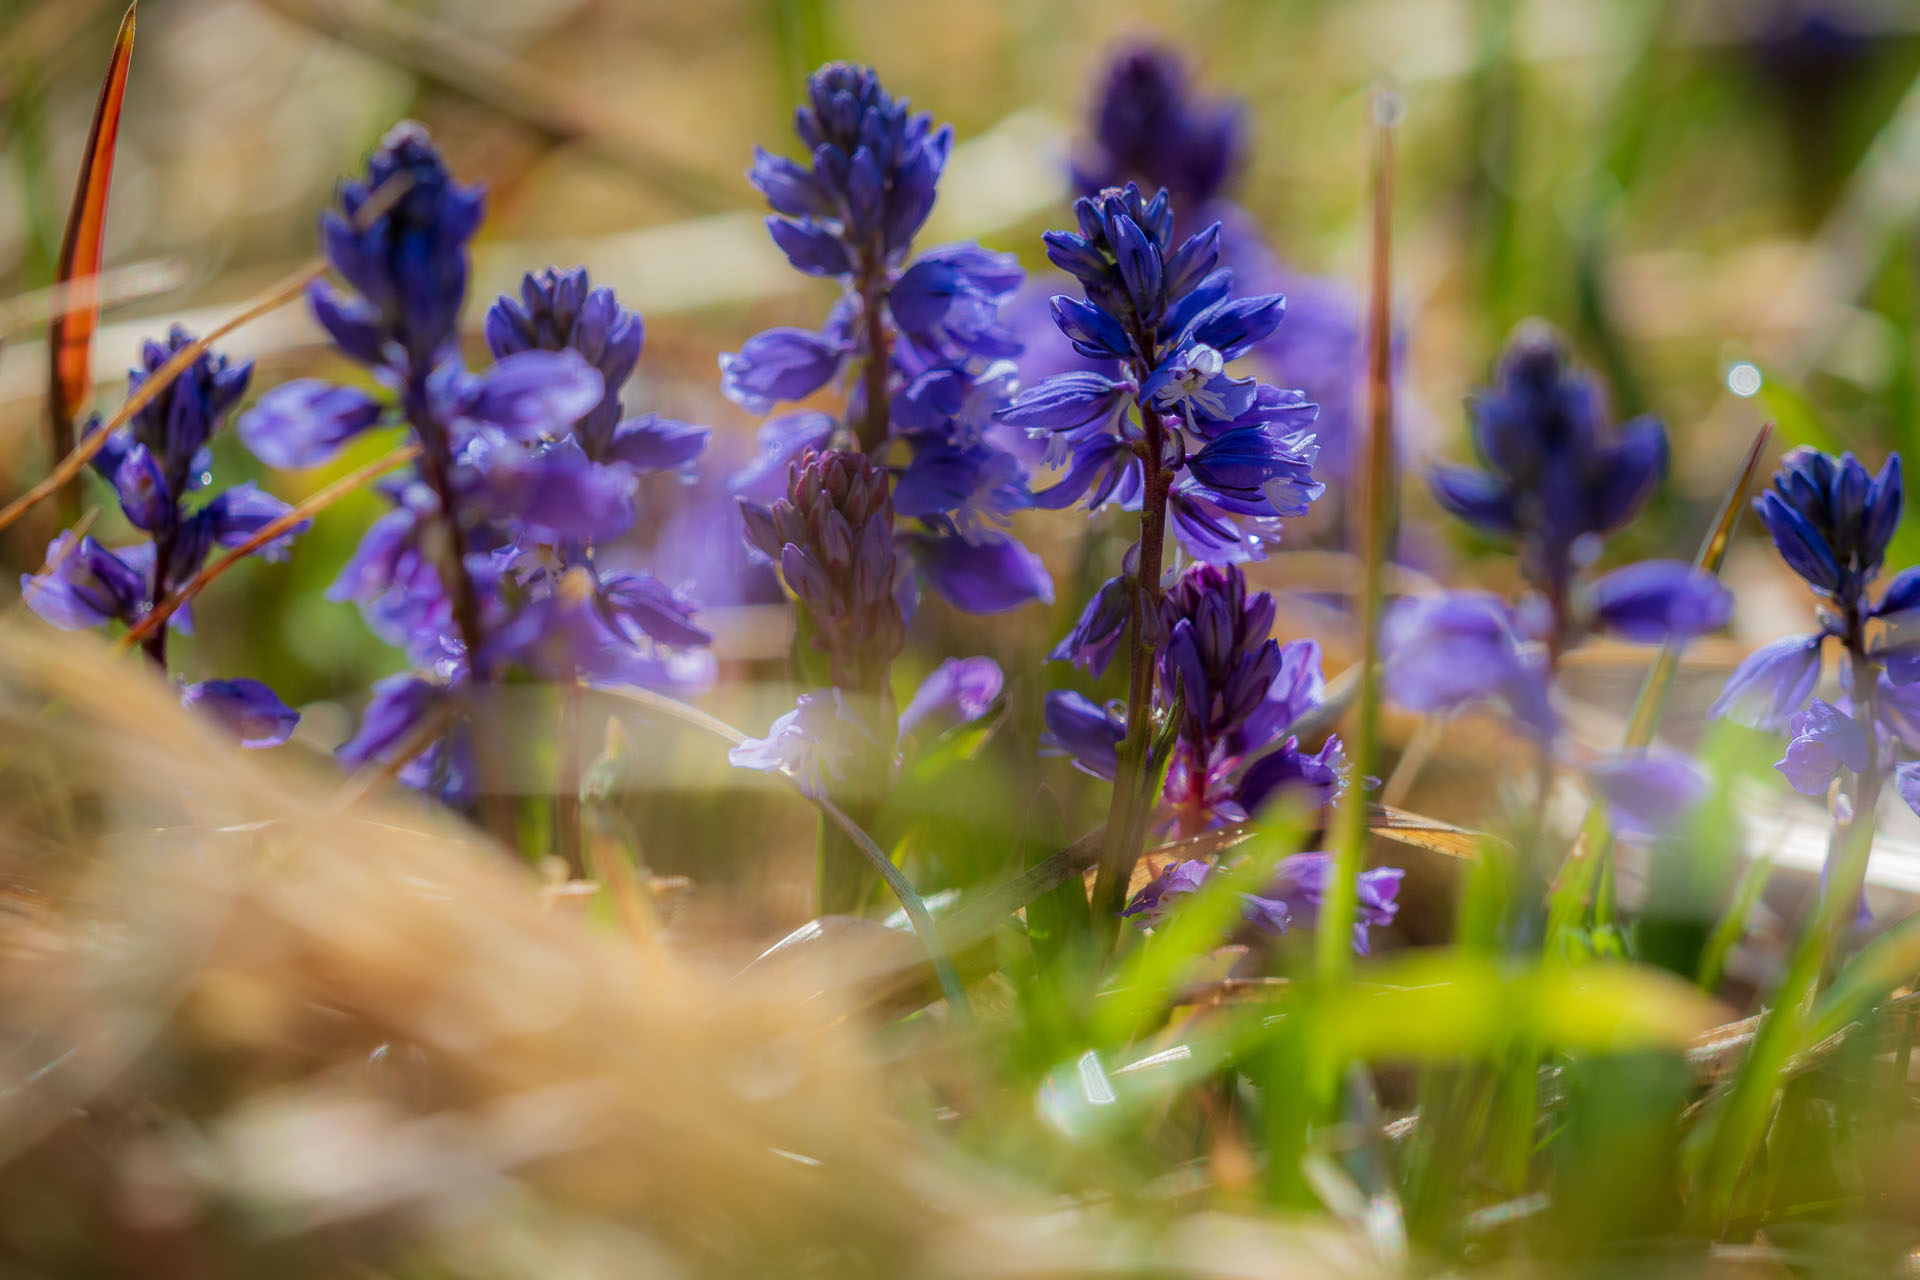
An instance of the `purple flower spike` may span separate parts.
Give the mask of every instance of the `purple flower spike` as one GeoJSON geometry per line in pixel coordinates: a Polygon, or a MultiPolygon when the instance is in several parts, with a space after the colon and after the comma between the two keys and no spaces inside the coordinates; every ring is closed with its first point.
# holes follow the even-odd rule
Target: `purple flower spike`
{"type": "Polygon", "coordinates": [[[885,474],[861,453],[837,450],[803,456],[790,472],[787,495],[768,506],[741,500],[748,544],[779,567],[789,589],[809,613],[816,629],[814,645],[829,656],[836,687],[874,691],[905,642],[905,621],[895,589],[898,569],[892,525],[894,512],[885,474]]]}
{"type": "Polygon", "coordinates": [[[1238,104],[1205,98],[1193,89],[1187,69],[1176,54],[1163,48],[1145,47],[1123,51],[1110,63],[1094,112],[1094,142],[1073,162],[1074,179],[1083,195],[1136,178],[1149,186],[1165,186],[1181,206],[1201,206],[1219,196],[1241,167],[1245,151],[1244,111],[1238,104]]]}
{"type": "Polygon", "coordinates": [[[1672,639],[1690,639],[1724,626],[1732,613],[1733,595],[1712,576],[1679,561],[1646,561],[1619,569],[1602,577],[1592,585],[1592,605],[1597,625],[1630,640],[1655,644],[1672,639]]]}
{"type": "Polygon", "coordinates": [[[729,750],[729,761],[738,768],[785,773],[809,798],[825,798],[830,785],[844,780],[843,770],[861,737],[871,741],[871,735],[847,707],[838,688],[801,694],[795,708],[775,719],[765,738],[749,740],[729,750]]]}
{"type": "Polygon", "coordinates": [[[1759,648],[1743,660],[1707,713],[1710,718],[1726,717],[1752,727],[1776,730],[1786,727],[1788,720],[1805,704],[1818,682],[1821,666],[1821,635],[1784,637],[1759,648]]]}
{"type": "Polygon", "coordinates": [[[1790,729],[1793,735],[1783,759],[1775,765],[1796,790],[1808,795],[1822,795],[1844,769],[1856,773],[1866,770],[1870,757],[1870,745],[1863,727],[1850,716],[1824,700],[1815,697],[1807,707],[1792,718],[1790,729]]]}
{"type": "Polygon", "coordinates": [[[205,712],[240,740],[240,746],[257,749],[282,745],[290,738],[300,719],[299,713],[286,706],[268,686],[251,678],[230,680],[210,680],[186,686],[182,693],[182,706],[205,712]]]}
{"type": "Polygon", "coordinates": [[[362,296],[330,309],[347,324],[353,342],[339,341],[349,354],[376,349],[384,361],[391,352],[420,374],[438,363],[452,345],[468,282],[468,245],[481,221],[485,201],[478,188],[457,185],[422,125],[403,121],[388,133],[370,159],[366,178],[345,181],[340,188],[341,210],[327,214],[321,225],[323,247],[335,270],[362,296]],[[384,211],[356,226],[360,212],[376,192],[401,191],[384,211]]]}
{"type": "Polygon", "coordinates": [[[1517,335],[1501,356],[1494,386],[1471,401],[1475,444],[1488,470],[1442,467],[1431,476],[1435,497],[1453,514],[1490,533],[1518,535],[1523,567],[1531,584],[1551,598],[1565,598],[1586,541],[1619,529],[1640,509],[1667,468],[1665,432],[1658,423],[1643,419],[1608,430],[1599,386],[1572,365],[1558,339],[1542,326],[1530,326],[1517,335]]]}
{"type": "Polygon", "coordinates": [[[951,727],[971,723],[987,713],[998,699],[1004,682],[1000,667],[990,658],[947,659],[925,679],[898,719],[898,732],[902,738],[923,725],[930,734],[937,734],[951,727]]]}
{"type": "Polygon", "coordinates": [[[1183,549],[1195,559],[1223,565],[1260,558],[1280,518],[1301,515],[1325,489],[1310,472],[1319,451],[1308,429],[1318,410],[1301,394],[1226,375],[1226,366],[1276,330],[1284,312],[1283,297],[1230,298],[1231,272],[1214,269],[1222,238],[1216,225],[1183,239],[1176,237],[1171,199],[1165,189],[1150,197],[1132,184],[1076,202],[1077,231],[1048,232],[1047,253],[1082,284],[1085,298],[1055,296],[1050,304],[1056,326],[1076,352],[1104,367],[1063,371],[1020,393],[999,417],[1006,426],[1057,433],[1046,457],[1067,472],[1034,500],[1047,509],[1140,502],[1144,467],[1135,450],[1153,421],[1184,446],[1157,465],[1173,472],[1168,512],[1183,549]]]}

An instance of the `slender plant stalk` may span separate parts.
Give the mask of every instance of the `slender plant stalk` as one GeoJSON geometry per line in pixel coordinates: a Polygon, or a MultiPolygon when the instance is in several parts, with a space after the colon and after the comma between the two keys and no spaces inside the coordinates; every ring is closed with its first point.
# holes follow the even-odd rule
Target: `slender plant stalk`
{"type": "Polygon", "coordinates": [[[1129,682],[1125,736],[1118,750],[1105,845],[1092,897],[1093,924],[1101,940],[1110,947],[1118,933],[1119,913],[1139,854],[1150,806],[1146,765],[1153,731],[1152,712],[1168,500],[1172,476],[1164,464],[1165,426],[1157,411],[1149,405],[1141,408],[1142,439],[1137,448],[1143,467],[1143,503],[1140,521],[1140,555],[1129,634],[1129,682]]]}
{"type": "Polygon", "coordinates": [[[890,430],[890,398],[888,387],[890,368],[890,339],[884,317],[886,271],[883,254],[876,249],[871,260],[863,264],[859,285],[867,354],[863,374],[864,416],[854,431],[860,450],[878,461],[885,447],[890,430]]]}
{"type": "MultiPolygon", "coordinates": [[[[174,547],[174,537],[170,533],[155,540],[151,567],[152,579],[149,601],[149,615],[157,610],[166,598],[174,547]]],[[[159,625],[149,629],[141,643],[144,652],[150,661],[164,677],[168,669],[167,646],[169,626],[159,625]]]]}
{"type": "MultiPolygon", "coordinates": [[[[1546,937],[1549,954],[1559,954],[1568,932],[1578,924],[1601,870],[1611,863],[1612,837],[1592,807],[1589,816],[1549,889],[1549,912],[1546,937]]],[[[1695,568],[1717,576],[1725,559],[1730,540],[1759,471],[1774,425],[1767,421],[1758,431],[1694,559],[1695,568]]],[[[1653,744],[1685,641],[1669,639],[1662,646],[1637,695],[1622,741],[1623,752],[1643,751],[1653,744]]]]}
{"type": "MultiPolygon", "coordinates": [[[[1701,1179],[1704,1211],[1710,1222],[1724,1224],[1733,1211],[1741,1184],[1765,1137],[1781,1082],[1795,1054],[1805,1046],[1821,984],[1852,923],[1864,885],[1884,776],[1876,745],[1874,757],[1850,787],[1845,821],[1836,819],[1831,829],[1824,882],[1816,907],[1804,925],[1778,990],[1756,1033],[1752,1049],[1711,1127],[1701,1179]]],[[[1875,725],[1876,669],[1868,655],[1864,618],[1856,613],[1841,620],[1851,677],[1855,716],[1865,725],[1875,725]]]]}
{"type": "MultiPolygon", "coordinates": [[[[1392,374],[1392,213],[1394,194],[1394,141],[1401,103],[1391,90],[1381,90],[1373,98],[1372,161],[1371,270],[1368,330],[1368,430],[1359,472],[1365,485],[1352,530],[1363,564],[1358,606],[1361,653],[1352,735],[1348,743],[1349,779],[1337,817],[1333,867],[1320,910],[1315,943],[1317,974],[1329,991],[1346,981],[1352,968],[1351,935],[1356,914],[1357,886],[1369,839],[1369,807],[1364,784],[1377,759],[1381,717],[1379,634],[1394,521],[1393,467],[1395,458],[1392,374]]],[[[1316,1092],[1330,1106],[1338,1093],[1339,1063],[1325,1063],[1316,1092]]]]}
{"type": "Polygon", "coordinates": [[[561,686],[556,743],[556,801],[554,813],[556,851],[566,862],[571,873],[579,877],[587,872],[583,852],[582,806],[580,794],[582,778],[581,732],[583,695],[581,683],[575,678],[561,686]]]}
{"type": "Polygon", "coordinates": [[[437,524],[445,541],[439,569],[468,666],[468,717],[480,794],[479,802],[486,826],[504,847],[518,852],[519,842],[512,800],[506,789],[505,735],[500,732],[498,709],[494,704],[481,619],[481,597],[467,565],[468,538],[459,518],[460,502],[453,485],[451,448],[445,424],[435,416],[423,378],[404,392],[403,411],[420,438],[419,463],[421,476],[436,496],[437,524]]]}

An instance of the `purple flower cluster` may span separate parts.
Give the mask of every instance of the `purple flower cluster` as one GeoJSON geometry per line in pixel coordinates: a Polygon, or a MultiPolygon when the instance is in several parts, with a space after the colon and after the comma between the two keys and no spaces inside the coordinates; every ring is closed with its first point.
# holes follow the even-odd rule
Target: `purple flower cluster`
{"type": "Polygon", "coordinates": [[[1449,711],[1484,697],[1502,701],[1517,719],[1543,738],[1552,735],[1551,683],[1564,652],[1597,631],[1644,643],[1691,638],[1725,625],[1732,597],[1713,577],[1678,561],[1642,561],[1589,580],[1584,574],[1609,536],[1637,514],[1666,471],[1667,453],[1664,429],[1644,419],[1607,431],[1603,396],[1594,380],[1573,369],[1558,341],[1543,329],[1524,330],[1501,357],[1496,386],[1472,401],[1474,440],[1486,469],[1440,464],[1431,475],[1432,490],[1443,507],[1483,532],[1516,540],[1522,569],[1533,591],[1517,608],[1486,592],[1399,600],[1386,618],[1383,648],[1388,693],[1415,711],[1449,711]]]}
{"type": "Polygon", "coordinates": [[[817,410],[775,416],[760,429],[758,458],[735,478],[736,493],[765,500],[777,493],[790,464],[808,450],[824,450],[840,435],[881,464],[904,452],[894,495],[895,514],[911,524],[901,541],[928,587],[959,608],[985,614],[1051,598],[1051,581],[1037,557],[1006,533],[1009,517],[1030,503],[1026,467],[994,417],[1015,390],[1019,341],[999,322],[999,308],[1024,278],[1014,258],[969,244],[938,247],[907,260],[913,240],[929,214],[952,143],[952,130],[886,93],[870,69],[835,62],[813,74],[794,126],[809,155],[801,162],[759,150],[748,177],[774,210],[768,230],[797,271],[838,280],[844,292],[819,332],[790,327],[766,330],[720,360],[723,392],[758,415],[812,395],[854,370],[844,422],[817,410]]]}
{"type": "MultiPolygon", "coordinates": [[[[1255,294],[1279,293],[1287,298],[1287,322],[1253,345],[1249,358],[1263,379],[1298,389],[1320,409],[1314,428],[1323,453],[1316,467],[1323,474],[1344,475],[1364,372],[1364,342],[1358,297],[1343,284],[1285,267],[1268,247],[1254,218],[1231,201],[1229,192],[1241,177],[1248,149],[1245,112],[1240,103],[1213,98],[1199,91],[1184,59],[1172,49],[1151,45],[1122,48],[1112,60],[1090,106],[1089,136],[1076,153],[1071,176],[1077,195],[1094,198],[1106,188],[1135,183],[1145,191],[1166,188],[1185,228],[1220,223],[1220,261],[1242,289],[1255,294]]],[[[1065,370],[1099,369],[1098,363],[1076,353],[1048,323],[1044,295],[1026,290],[1008,312],[1029,350],[1020,363],[1029,380],[1065,370]]]]}
{"type": "Polygon", "coordinates": [[[1146,494],[1146,452],[1159,449],[1154,474],[1165,474],[1167,511],[1183,548],[1196,559],[1221,564],[1262,557],[1283,516],[1298,516],[1325,490],[1310,473],[1317,450],[1310,427],[1318,410],[1303,395],[1228,375],[1225,368],[1280,325],[1285,303],[1278,294],[1235,299],[1231,272],[1218,268],[1220,233],[1217,224],[1175,243],[1172,203],[1164,189],[1149,201],[1133,185],[1076,202],[1078,230],[1046,233],[1048,257],[1082,283],[1085,299],[1057,296],[1051,301],[1055,323],[1079,353],[1105,368],[1061,373],[1021,392],[999,416],[1002,423],[1051,436],[1048,459],[1067,467],[1064,476],[1034,499],[1043,508],[1100,507],[1113,500],[1132,510],[1162,496],[1146,494]]]}
{"type": "MultiPolygon", "coordinates": [[[[1344,762],[1338,738],[1330,738],[1315,752],[1307,753],[1287,729],[1324,698],[1319,646],[1311,640],[1281,644],[1269,636],[1276,609],[1270,594],[1249,592],[1240,567],[1198,564],[1188,569],[1168,590],[1161,605],[1158,696],[1159,706],[1170,711],[1177,697],[1182,709],[1161,801],[1166,821],[1183,835],[1247,819],[1275,796],[1289,791],[1316,809],[1329,803],[1340,787],[1344,762]]],[[[1126,726],[1123,707],[1102,707],[1075,691],[1058,691],[1048,696],[1045,715],[1051,745],[1094,776],[1113,779],[1126,726]]]]}
{"type": "Polygon", "coordinates": [[[1904,505],[1901,457],[1893,454],[1874,476],[1850,453],[1837,458],[1803,446],[1787,453],[1769,489],[1754,504],[1780,556],[1822,601],[1814,633],[1787,637],[1759,648],[1738,667],[1708,714],[1792,734],[1779,768],[1797,791],[1824,796],[1835,781],[1867,775],[1891,776],[1906,803],[1920,809],[1920,723],[1920,568],[1908,568],[1889,579],[1875,601],[1872,591],[1904,505]],[[1837,703],[1816,696],[1826,640],[1837,640],[1843,654],[1837,703]]]}
{"type": "MultiPolygon", "coordinates": [[[[1242,893],[1244,925],[1269,937],[1282,935],[1294,927],[1315,928],[1334,863],[1331,854],[1305,852],[1282,860],[1260,893],[1242,893]]],[[[1178,900],[1201,889],[1215,868],[1204,860],[1174,861],[1135,895],[1123,913],[1147,924],[1158,923],[1178,900]]],[[[1362,956],[1369,953],[1369,928],[1389,926],[1398,914],[1397,894],[1404,871],[1384,866],[1363,872],[1358,876],[1356,914],[1353,926],[1353,949],[1362,956]]]]}
{"type": "Polygon", "coordinates": [[[1173,51],[1152,45],[1122,49],[1109,64],[1093,105],[1091,137],[1075,156],[1071,176],[1082,195],[1131,182],[1167,189],[1178,208],[1197,210],[1221,197],[1244,163],[1247,148],[1245,112],[1239,103],[1206,99],[1194,89],[1187,67],[1173,51]]]}
{"type": "Polygon", "coordinates": [[[885,473],[860,452],[805,453],[792,467],[787,495],[768,506],[741,499],[749,544],[778,566],[785,583],[807,613],[814,647],[828,655],[832,686],[877,696],[906,640],[905,618],[900,602],[900,577],[893,533],[894,509],[885,473]]]}
{"type": "MultiPolygon", "coordinates": [[[[241,434],[262,458],[289,468],[319,466],[360,433],[389,422],[405,423],[419,446],[418,467],[382,488],[394,508],[374,524],[328,594],[358,603],[377,634],[405,650],[417,673],[380,681],[358,732],[338,753],[349,766],[389,757],[471,684],[512,668],[551,681],[660,686],[698,684],[708,672],[707,634],[693,622],[694,604],[650,575],[603,565],[599,552],[634,525],[637,478],[650,472],[686,472],[706,443],[707,430],[654,415],[625,419],[620,392],[641,355],[642,321],[580,270],[527,276],[518,299],[501,298],[490,311],[485,331],[495,362],[482,372],[468,370],[455,338],[467,291],[468,245],[482,217],[482,194],[455,181],[422,129],[405,123],[391,132],[371,159],[367,176],[341,185],[341,211],[322,220],[328,260],[355,291],[347,296],[320,282],[310,294],[314,313],[341,352],[366,367],[374,382],[395,392],[391,402],[356,388],[303,379],[275,389],[241,421],[241,434]]],[[[402,780],[463,800],[475,782],[470,738],[455,727],[403,769],[402,780]]]]}
{"type": "MultiPolygon", "coordinates": [[[[213,547],[237,547],[290,510],[286,504],[248,483],[231,487],[203,501],[196,498],[211,481],[209,441],[244,395],[252,373],[251,362],[236,364],[208,350],[100,446],[92,467],[111,486],[124,517],[145,539],[111,550],[90,536],[63,532],[49,545],[45,570],[22,578],[23,598],[40,617],[65,629],[86,629],[114,622],[132,626],[199,571],[213,547]]],[[[243,744],[258,747],[284,743],[299,719],[264,683],[216,680],[185,687],[183,701],[214,712],[223,723],[248,722],[243,744]]],[[[148,341],[142,351],[142,367],[129,374],[129,395],[196,339],[176,324],[164,343],[148,341]]],[[[164,671],[168,629],[191,630],[191,607],[183,606],[149,633],[145,650],[164,671]]],[[[259,549],[268,559],[279,559],[303,524],[259,549]]]]}

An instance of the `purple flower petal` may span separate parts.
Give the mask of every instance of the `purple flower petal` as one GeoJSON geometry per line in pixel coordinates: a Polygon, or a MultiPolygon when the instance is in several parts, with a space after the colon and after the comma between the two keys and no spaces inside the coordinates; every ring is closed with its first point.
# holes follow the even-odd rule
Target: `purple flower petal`
{"type": "Polygon", "coordinates": [[[1475,527],[1494,533],[1512,534],[1518,529],[1513,496],[1507,484],[1493,474],[1473,468],[1448,465],[1435,465],[1428,475],[1431,492],[1444,509],[1475,527]]]}
{"type": "Polygon", "coordinates": [[[782,772],[791,778],[803,793],[816,799],[826,797],[830,784],[844,780],[844,768],[860,738],[871,741],[871,735],[847,707],[838,688],[801,694],[795,708],[775,719],[765,738],[751,739],[729,750],[729,761],[736,767],[766,772],[782,772]]]}
{"type": "Polygon", "coordinates": [[[336,757],[347,769],[358,769],[375,759],[385,759],[388,753],[401,746],[427,714],[449,695],[449,689],[402,672],[374,682],[373,696],[363,711],[359,728],[351,738],[336,749],[336,757]]]}
{"type": "Polygon", "coordinates": [[[1124,635],[1131,616],[1133,592],[1130,580],[1125,577],[1116,577],[1105,582],[1090,600],[1072,629],[1049,654],[1050,660],[1070,662],[1097,678],[1105,672],[1124,635]]]}
{"type": "Polygon", "coordinates": [[[1128,392],[1124,384],[1094,372],[1078,371],[1059,374],[1020,392],[1008,407],[997,415],[1001,422],[1021,429],[1059,431],[1110,422],[1124,405],[1128,392]]]}
{"type": "MultiPolygon", "coordinates": [[[[114,620],[131,624],[146,607],[148,594],[147,567],[129,562],[132,556],[107,550],[88,535],[76,541],[71,532],[62,532],[48,545],[45,569],[41,573],[21,576],[21,589],[26,603],[40,618],[61,629],[83,630],[114,620]]],[[[150,549],[150,544],[126,550],[150,549]]]]}
{"type": "Polygon", "coordinates": [[[1126,730],[1117,712],[1104,709],[1076,691],[1056,691],[1047,696],[1044,713],[1047,731],[1044,741],[1049,749],[1069,756],[1079,768],[1097,777],[1112,779],[1117,768],[1117,750],[1126,730]]]}
{"type": "Polygon", "coordinates": [[[490,424],[516,440],[529,441],[566,435],[574,423],[598,406],[605,389],[601,374],[576,351],[531,349],[506,356],[479,376],[464,409],[467,417],[490,424]]]}
{"type": "Polygon", "coordinates": [[[1660,838],[1672,833],[1707,795],[1708,780],[1692,763],[1680,757],[1639,755],[1614,758],[1589,767],[1586,775],[1607,805],[1610,820],[1616,831],[1636,838],[1660,838]]]}
{"type": "Polygon", "coordinates": [[[1650,643],[1692,638],[1725,625],[1732,612],[1732,595],[1715,577],[1682,562],[1656,560],[1630,565],[1603,576],[1592,585],[1592,603],[1596,624],[1629,640],[1650,643]]]}
{"type": "Polygon", "coordinates": [[[1910,762],[1897,765],[1893,772],[1893,780],[1898,793],[1902,799],[1916,814],[1920,814],[1920,762],[1910,762]]]}
{"type": "Polygon", "coordinates": [[[728,483],[729,491],[737,496],[769,502],[785,494],[791,462],[806,450],[824,450],[837,424],[830,415],[815,410],[774,417],[762,425],[756,434],[757,453],[754,460],[734,474],[728,483]]]}
{"type": "Polygon", "coordinates": [[[1053,595],[1052,581],[1039,557],[1009,535],[991,533],[976,539],[913,533],[905,539],[915,563],[933,590],[952,605],[969,613],[983,614],[1007,611],[1033,602],[1052,603],[1053,595]]]}
{"type": "Polygon", "coordinates": [[[699,647],[711,644],[711,634],[693,623],[696,607],[649,573],[641,571],[617,571],[601,574],[600,603],[616,623],[631,635],[636,632],[662,644],[684,647],[699,647]]]}
{"type": "Polygon", "coordinates": [[[1759,648],[1742,661],[1706,714],[1711,718],[1727,717],[1752,727],[1778,730],[1785,727],[1789,718],[1804,705],[1817,684],[1821,666],[1821,635],[1784,637],[1759,648]]]}
{"type": "Polygon", "coordinates": [[[985,714],[999,697],[1003,684],[1003,675],[997,663],[986,657],[946,660],[924,680],[898,719],[898,732],[903,738],[919,725],[928,724],[930,732],[937,733],[953,726],[972,722],[985,714]]]}
{"type": "Polygon", "coordinates": [[[1870,760],[1871,748],[1866,734],[1860,723],[1830,703],[1816,697],[1789,723],[1793,735],[1783,758],[1775,765],[1797,791],[1810,795],[1822,795],[1843,769],[1858,773],[1865,770],[1870,760]]]}
{"type": "Polygon", "coordinates": [[[237,427],[242,443],[265,464],[282,469],[305,469],[328,462],[349,439],[373,426],[383,413],[382,405],[360,390],[305,378],[273,387],[240,419],[237,427]]]}
{"type": "Polygon", "coordinates": [[[768,413],[777,402],[800,400],[825,386],[838,371],[846,355],[841,342],[827,335],[790,327],[776,327],[750,337],[738,353],[721,355],[722,391],[733,402],[753,413],[768,413]]]}
{"type": "Polygon", "coordinates": [[[286,706],[270,688],[256,679],[210,680],[186,686],[182,693],[182,705],[207,713],[239,739],[242,746],[248,748],[265,748],[281,745],[289,739],[300,720],[299,713],[286,706]]]}
{"type": "MultiPolygon", "coordinates": [[[[249,482],[228,489],[215,498],[200,514],[207,523],[212,540],[222,547],[237,547],[292,510],[290,505],[249,482]]],[[[256,553],[270,561],[284,559],[293,539],[311,528],[312,520],[303,520],[262,547],[256,553]]]]}
{"type": "Polygon", "coordinates": [[[766,225],[771,236],[795,269],[805,274],[819,276],[848,275],[853,269],[851,260],[837,235],[827,227],[810,219],[793,219],[775,216],[766,218],[766,225]]]}
{"type": "Polygon", "coordinates": [[[1388,612],[1383,627],[1383,658],[1388,696],[1410,709],[1431,712],[1456,710],[1480,698],[1503,698],[1515,717],[1539,732],[1549,731],[1553,722],[1545,681],[1539,665],[1522,652],[1506,602],[1488,593],[1467,592],[1400,599],[1388,612]]]}
{"type": "Polygon", "coordinates": [[[705,448],[711,435],[711,429],[648,413],[640,418],[621,423],[615,429],[604,461],[618,463],[641,473],[686,471],[705,448]]]}

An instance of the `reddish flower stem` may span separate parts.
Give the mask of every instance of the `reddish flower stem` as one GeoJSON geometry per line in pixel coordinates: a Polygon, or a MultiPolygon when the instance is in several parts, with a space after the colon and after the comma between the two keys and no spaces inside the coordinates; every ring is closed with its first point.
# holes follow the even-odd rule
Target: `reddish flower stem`
{"type": "Polygon", "coordinates": [[[1143,437],[1138,447],[1144,471],[1139,564],[1129,636],[1129,687],[1126,716],[1127,733],[1119,748],[1104,849],[1093,892],[1092,909],[1096,926],[1109,941],[1117,934],[1119,914],[1141,848],[1146,822],[1153,806],[1146,792],[1145,768],[1153,729],[1152,712],[1168,498],[1173,474],[1163,464],[1165,426],[1156,410],[1144,405],[1141,410],[1143,437]]]}

